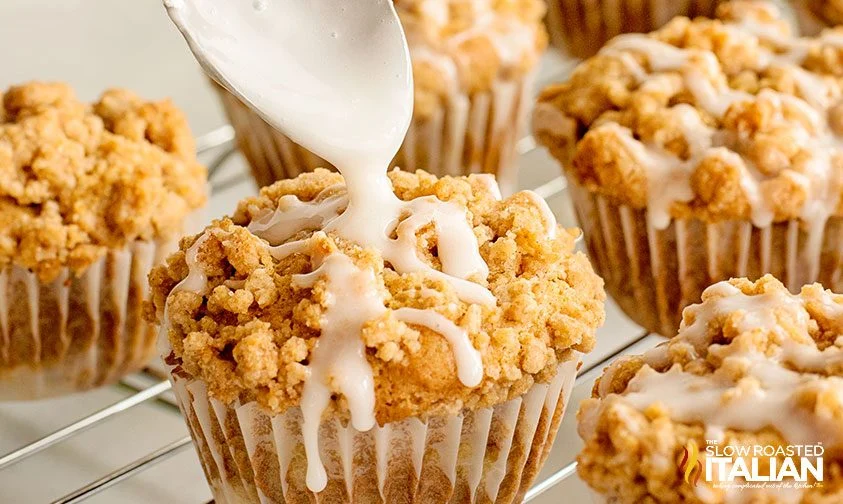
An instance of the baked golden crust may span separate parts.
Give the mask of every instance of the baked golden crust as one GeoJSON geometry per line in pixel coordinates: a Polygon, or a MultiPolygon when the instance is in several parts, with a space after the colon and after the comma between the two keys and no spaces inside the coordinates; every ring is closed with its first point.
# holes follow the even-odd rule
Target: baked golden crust
{"type": "MultiPolygon", "coordinates": [[[[686,308],[680,335],[642,356],[624,357],[611,364],[595,384],[592,397],[583,402],[577,415],[579,432],[586,444],[578,459],[580,476],[592,487],[617,503],[726,503],[725,491],[701,479],[699,490],[684,481],[679,467],[685,445],[692,439],[703,451],[707,441],[719,437],[719,445],[754,446],[823,443],[825,474],[822,485],[806,490],[799,503],[837,502],[843,498],[843,364],[843,296],[826,291],[818,284],[804,287],[800,296],[790,294],[780,282],[768,275],[754,283],[740,278],[714,285],[703,294],[702,304],[686,308]],[[713,421],[754,423],[758,414],[758,429],[738,428],[713,421]],[[794,432],[806,434],[806,439],[795,439],[794,432]],[[710,405],[711,415],[698,413],[710,405]],[[701,399],[706,390],[716,392],[701,399]],[[739,409],[748,402],[754,407],[739,409]]],[[[772,489],[740,502],[792,503],[772,489]]]]}
{"type": "MultiPolygon", "coordinates": [[[[560,231],[555,238],[548,238],[541,210],[523,193],[498,202],[480,177],[438,178],[423,172],[412,174],[395,170],[390,175],[397,195],[405,200],[428,195],[467,206],[482,255],[491,269],[487,279],[479,279],[497,298],[497,307],[486,307],[461,301],[450,284],[420,273],[398,274],[377,253],[325,232],[303,231],[289,239],[307,239],[307,252],[321,256],[338,250],[349,256],[358,267],[373,270],[387,311],[364,325],[361,335],[374,376],[377,420],[382,423],[409,417],[446,413],[497,404],[522,393],[535,382],[546,382],[555,372],[558,362],[593,348],[595,329],[603,322],[603,286],[583,254],[572,252],[577,231],[560,231]],[[398,321],[392,312],[399,307],[433,309],[466,330],[482,357],[485,377],[476,389],[465,388],[457,378],[456,365],[450,346],[438,333],[398,321]]],[[[299,402],[308,358],[320,334],[321,319],[327,305],[324,279],[311,288],[296,287],[291,275],[313,270],[308,254],[297,253],[279,261],[270,256],[266,243],[242,227],[269,209],[275,209],[282,195],[292,194],[307,202],[327,188],[343,183],[340,175],[320,170],[263,188],[259,196],[243,200],[233,218],[219,220],[209,227],[197,257],[208,275],[208,296],[182,290],[169,297],[167,311],[173,358],[185,371],[207,383],[212,395],[226,402],[253,399],[272,411],[283,411],[299,402]]],[[[183,239],[181,250],[150,274],[154,307],[149,316],[160,320],[171,289],[188,274],[185,252],[198,237],[183,239]]],[[[430,225],[419,230],[420,258],[438,270],[435,233],[430,225]]],[[[332,410],[345,413],[344,397],[333,400],[332,410]]]]}
{"type": "Polygon", "coordinates": [[[537,0],[503,0],[485,1],[463,0],[395,0],[395,4],[409,43],[413,65],[415,92],[415,115],[427,118],[448,96],[458,92],[470,95],[489,91],[496,81],[518,80],[534,68],[547,44],[547,37],[542,20],[545,10],[544,2],[537,0]]]}
{"type": "Polygon", "coordinates": [[[813,15],[826,24],[832,26],[843,24],[843,1],[839,0],[795,0],[796,3],[800,3],[807,7],[813,15]]]}
{"type": "Polygon", "coordinates": [[[48,282],[66,266],[77,272],[83,270],[110,250],[123,248],[133,240],[153,240],[173,237],[181,228],[184,217],[205,203],[206,170],[196,161],[194,144],[185,117],[169,102],[145,102],[130,92],[122,90],[107,90],[94,105],[82,104],[66,84],[34,82],[10,88],[2,97],[0,112],[0,269],[12,263],[36,272],[42,281],[48,282]]]}
{"type": "Polygon", "coordinates": [[[717,20],[677,18],[648,36],[620,36],[576,69],[568,82],[548,87],[540,95],[534,118],[535,135],[561,163],[567,173],[583,186],[634,208],[647,208],[654,198],[673,198],[665,210],[673,218],[699,218],[704,220],[753,219],[762,205],[766,220],[775,222],[804,217],[808,201],[822,200],[832,214],[843,215],[843,143],[839,142],[843,134],[843,43],[843,31],[829,31],[814,39],[797,39],[769,3],[744,1],[720,5],[717,20]],[[673,178],[681,187],[655,194],[673,178]],[[658,167],[670,166],[672,173],[660,178],[658,167]],[[817,161],[819,151],[829,159],[817,161]],[[650,49],[661,56],[653,61],[650,49]]]}

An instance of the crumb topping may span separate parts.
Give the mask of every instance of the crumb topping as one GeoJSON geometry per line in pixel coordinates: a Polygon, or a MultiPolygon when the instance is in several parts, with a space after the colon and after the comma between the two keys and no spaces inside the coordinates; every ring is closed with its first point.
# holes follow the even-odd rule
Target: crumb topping
{"type": "Polygon", "coordinates": [[[580,475],[594,488],[618,502],[671,502],[710,503],[746,502],[785,502],[776,488],[730,492],[700,480],[698,489],[686,483],[678,466],[688,441],[695,441],[705,458],[706,440],[715,440],[722,446],[823,444],[825,476],[822,486],[810,487],[786,502],[817,503],[838,501],[843,495],[843,296],[826,291],[818,284],[804,287],[799,295],[790,294],[779,281],[768,275],[754,283],[742,278],[716,284],[705,291],[701,304],[686,308],[678,336],[642,356],[624,357],[611,364],[594,386],[592,397],[584,401],[578,413],[578,428],[586,445],[578,458],[580,475]]]}
{"type": "Polygon", "coordinates": [[[843,29],[829,30],[815,38],[795,38],[775,7],[766,2],[738,1],[719,6],[717,19],[679,17],[649,35],[631,34],[615,38],[599,54],[580,65],[567,82],[546,88],[540,95],[534,117],[535,134],[577,182],[623,204],[648,209],[653,226],[666,227],[672,218],[697,218],[709,221],[734,219],[749,220],[761,227],[786,220],[824,221],[830,215],[843,215],[843,29]]]}
{"type": "MultiPolygon", "coordinates": [[[[471,279],[490,290],[498,300],[494,306],[464,302],[451,282],[422,272],[398,274],[376,250],[352,243],[331,232],[304,230],[285,238],[280,247],[303,240],[303,249],[276,260],[268,244],[244,227],[272,211],[292,195],[305,202],[344,193],[343,177],[321,169],[262,189],[260,195],[242,201],[233,217],[217,221],[208,228],[195,254],[207,277],[205,293],[171,290],[188,275],[188,254],[198,237],[183,239],[180,251],[150,274],[154,308],[148,315],[161,321],[166,303],[173,362],[208,384],[211,394],[224,402],[253,400],[276,413],[299,404],[310,358],[320,336],[326,310],[332,305],[326,280],[318,279],[306,286],[292,278],[315,270],[311,257],[328,257],[339,250],[362,271],[370,271],[386,309],[349,337],[362,339],[375,382],[375,414],[379,423],[498,404],[520,394],[536,382],[547,382],[554,374],[558,363],[593,347],[595,329],[603,322],[603,286],[583,254],[572,252],[577,231],[558,230],[551,239],[547,232],[542,209],[524,192],[499,202],[491,185],[481,176],[438,179],[426,173],[390,172],[396,196],[405,201],[428,195],[464,206],[489,272],[488,277],[471,279]],[[459,380],[454,352],[443,334],[399,316],[407,309],[432,310],[465,331],[482,358],[483,376],[480,385],[470,389],[459,380]]],[[[418,257],[438,271],[442,267],[437,251],[437,235],[431,224],[417,229],[418,257]]],[[[348,414],[344,396],[334,393],[329,409],[342,415],[348,414]]]]}
{"type": "Polygon", "coordinates": [[[415,90],[415,113],[424,118],[436,110],[442,101],[456,93],[475,94],[489,91],[494,81],[518,79],[537,65],[539,56],[548,43],[542,20],[546,6],[541,0],[395,0],[395,4],[409,43],[413,67],[415,90]]]}
{"type": "Polygon", "coordinates": [[[179,232],[186,215],[205,203],[206,170],[196,161],[194,143],[185,118],[170,102],[146,102],[126,90],[108,90],[92,105],[81,103],[66,84],[37,82],[9,88],[1,97],[0,118],[0,268],[13,264],[35,271],[43,282],[51,281],[65,266],[79,273],[112,249],[120,249],[132,241],[170,238],[179,232]]]}

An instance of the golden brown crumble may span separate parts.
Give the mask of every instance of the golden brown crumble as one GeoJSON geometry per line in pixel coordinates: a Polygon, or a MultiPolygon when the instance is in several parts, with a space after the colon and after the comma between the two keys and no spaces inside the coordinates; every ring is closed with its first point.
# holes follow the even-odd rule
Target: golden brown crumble
{"type": "Polygon", "coordinates": [[[169,101],[146,102],[126,90],[107,90],[93,106],[81,103],[66,84],[34,82],[10,88],[2,97],[0,112],[0,268],[13,264],[35,271],[43,282],[50,281],[64,266],[80,272],[111,249],[123,248],[133,240],[150,240],[173,237],[180,230],[185,216],[205,203],[206,170],[196,162],[194,143],[185,118],[169,101]]]}
{"type": "MultiPolygon", "coordinates": [[[[775,222],[799,217],[808,196],[807,179],[817,174],[816,152],[825,149],[831,150],[827,181],[815,184],[839,192],[843,191],[843,105],[839,105],[843,92],[843,29],[831,30],[814,39],[792,37],[788,26],[767,2],[742,1],[720,5],[717,19],[677,17],[662,28],[644,37],[680,49],[687,59],[677,68],[664,59],[654,64],[641,49],[625,47],[613,50],[611,41],[601,53],[579,65],[567,82],[547,87],[539,97],[533,125],[537,137],[562,164],[567,174],[588,188],[621,203],[644,209],[653,186],[663,183],[656,177],[647,185],[654,161],[636,154],[621,137],[627,131],[656,158],[667,157],[688,163],[683,176],[689,177],[690,201],[674,201],[669,208],[672,218],[697,217],[705,220],[750,219],[754,201],[764,200],[775,222]],[[694,143],[707,136],[698,131],[713,131],[714,148],[702,156],[694,157],[694,143]],[[728,95],[737,96],[722,114],[711,111],[728,95]],[[699,89],[710,85],[717,95],[705,104],[706,93],[699,89]],[[828,115],[827,135],[816,123],[825,123],[824,115],[828,115]],[[757,193],[746,184],[757,179],[757,193]]],[[[843,198],[837,197],[836,214],[843,215],[843,198]]]]}
{"type": "Polygon", "coordinates": [[[795,3],[800,4],[807,8],[816,17],[827,25],[832,26],[843,24],[843,0],[793,0],[795,3]]]}
{"type": "MultiPolygon", "coordinates": [[[[272,258],[265,243],[243,227],[268,209],[275,209],[281,196],[292,194],[308,202],[324,189],[342,183],[341,176],[321,169],[262,189],[260,195],[241,202],[234,217],[218,220],[207,229],[205,242],[198,248],[198,259],[208,275],[207,295],[180,290],[168,298],[169,338],[175,356],[186,372],[207,382],[212,394],[223,401],[255,399],[271,411],[281,411],[298,403],[306,373],[305,364],[320,333],[321,318],[326,306],[324,279],[311,289],[293,286],[291,276],[312,271],[310,255],[324,256],[339,249],[360,267],[374,270],[388,309],[383,316],[365,323],[361,336],[375,377],[378,422],[388,422],[415,415],[441,413],[499,403],[522,393],[535,382],[545,382],[554,375],[557,363],[570,357],[572,351],[588,352],[593,347],[595,329],[604,321],[602,283],[583,254],[573,252],[576,230],[560,230],[556,239],[548,239],[539,208],[523,194],[498,202],[478,177],[440,178],[424,173],[390,172],[397,196],[405,200],[428,195],[467,206],[482,253],[491,271],[485,283],[498,300],[493,308],[461,302],[450,284],[420,273],[398,274],[377,253],[325,232],[303,231],[290,240],[307,239],[308,254],[298,253],[279,261],[272,258]],[[447,341],[435,331],[397,321],[391,311],[401,307],[433,309],[465,329],[483,358],[485,379],[476,389],[465,388],[457,379],[455,359],[447,341]]],[[[161,321],[166,300],[174,286],[188,274],[185,252],[198,238],[182,239],[181,250],[150,274],[154,311],[149,317],[161,321]]],[[[435,235],[429,225],[419,230],[420,258],[438,268],[435,235]]],[[[345,411],[342,396],[333,404],[336,410],[345,411]]]]}
{"type": "Polygon", "coordinates": [[[534,69],[547,43],[547,37],[542,20],[546,6],[541,0],[498,0],[486,3],[469,0],[395,0],[395,4],[410,45],[413,67],[415,91],[415,115],[426,118],[452,93],[455,86],[466,94],[488,92],[496,81],[517,79],[534,69]],[[451,69],[455,69],[459,82],[452,82],[451,69]],[[519,55],[512,61],[506,59],[512,52],[519,55]],[[498,49],[499,44],[505,48],[503,52],[498,49]]]}
{"type": "MultiPolygon", "coordinates": [[[[577,415],[579,432],[586,445],[578,457],[578,473],[590,486],[616,503],[724,503],[726,490],[715,488],[703,478],[698,483],[707,487],[704,492],[686,483],[679,468],[687,443],[692,440],[704,451],[707,441],[722,432],[719,444],[737,446],[802,444],[786,437],[773,424],[755,431],[708,424],[703,420],[678,419],[681,409],[701,405],[692,397],[667,397],[664,390],[642,402],[639,397],[648,393],[646,378],[662,375],[676,383],[679,379],[668,374],[680,372],[711,379],[710,388],[724,386],[715,407],[721,412],[733,403],[756,398],[760,387],[764,405],[758,407],[764,414],[779,415],[809,425],[811,444],[824,441],[824,480],[820,486],[806,490],[800,504],[838,503],[843,497],[843,399],[839,392],[843,385],[843,296],[826,291],[818,284],[803,287],[798,303],[779,281],[768,275],[755,282],[738,279],[717,285],[707,290],[701,303],[685,310],[679,335],[643,356],[624,357],[612,363],[594,385],[592,397],[583,402],[577,415]],[[776,381],[781,375],[773,372],[766,383],[758,377],[770,372],[752,373],[761,365],[757,359],[803,381],[789,390],[788,380],[776,381]],[[777,411],[769,407],[783,392],[789,395],[777,411]]],[[[740,502],[779,503],[798,501],[779,500],[774,489],[740,502]]],[[[763,475],[767,461],[761,459],[763,475]]]]}

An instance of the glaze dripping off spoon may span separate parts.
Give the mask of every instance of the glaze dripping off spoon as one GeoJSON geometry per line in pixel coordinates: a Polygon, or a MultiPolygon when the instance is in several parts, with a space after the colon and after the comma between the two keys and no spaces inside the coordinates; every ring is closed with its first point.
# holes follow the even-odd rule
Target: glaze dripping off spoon
{"type": "Polygon", "coordinates": [[[375,159],[378,165],[386,167],[400,147],[412,117],[413,99],[412,72],[405,36],[391,0],[171,0],[164,0],[168,13],[185,38],[198,61],[212,77],[256,111],[269,123],[297,142],[335,165],[366,162],[375,159]]]}

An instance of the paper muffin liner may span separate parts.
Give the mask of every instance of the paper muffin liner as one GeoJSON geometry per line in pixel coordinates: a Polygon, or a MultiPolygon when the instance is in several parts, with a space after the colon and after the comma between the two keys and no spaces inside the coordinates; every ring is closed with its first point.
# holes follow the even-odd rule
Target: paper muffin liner
{"type": "MultiPolygon", "coordinates": [[[[452,93],[426,118],[414,116],[404,141],[392,164],[408,171],[422,169],[438,176],[477,173],[491,173],[496,175],[503,192],[507,194],[513,193],[517,182],[517,142],[525,134],[528,113],[532,105],[533,72],[518,80],[500,80],[493,84],[489,92],[472,94],[452,93]]],[[[237,98],[219,86],[215,86],[218,90],[228,117],[235,130],[239,147],[249,163],[256,182],[262,187],[278,180],[292,178],[319,167],[333,168],[328,162],[300,146],[273,128],[237,98]]]]}
{"type": "Polygon", "coordinates": [[[649,330],[670,337],[677,333],[683,308],[699,301],[704,289],[714,283],[736,277],[746,277],[755,280],[768,273],[779,279],[793,292],[798,292],[803,285],[818,281],[831,290],[839,292],[843,287],[843,219],[836,217],[829,219],[823,228],[812,231],[801,220],[790,220],[759,228],[747,221],[704,222],[696,219],[674,219],[668,228],[660,230],[648,225],[646,210],[631,209],[571,182],[569,187],[579,222],[583,230],[591,261],[597,273],[604,279],[606,289],[630,319],[649,330]]]}
{"type": "Polygon", "coordinates": [[[431,417],[425,422],[415,418],[387,424],[362,432],[332,419],[324,419],[319,432],[320,454],[328,475],[327,487],[316,495],[304,483],[307,464],[301,433],[302,416],[299,407],[273,416],[254,403],[227,405],[209,396],[205,382],[188,377],[179,367],[172,370],[173,389],[183,413],[217,504],[325,502],[512,503],[522,501],[548,455],[569,399],[581,356],[577,354],[561,364],[551,383],[534,385],[522,396],[494,407],[464,412],[460,415],[431,417]]]}
{"type": "Polygon", "coordinates": [[[722,0],[548,0],[546,23],[551,42],[555,46],[578,58],[585,58],[593,55],[610,39],[622,33],[635,32],[649,32],[662,26],[676,16],[713,16],[717,6],[722,0]]]}
{"type": "Polygon", "coordinates": [[[41,283],[36,274],[18,266],[10,266],[0,271],[0,400],[17,400],[43,398],[85,390],[115,381],[124,375],[142,367],[155,354],[157,331],[142,318],[143,302],[148,296],[148,273],[154,264],[163,259],[176,243],[170,242],[135,241],[124,250],[111,251],[77,276],[65,267],[51,283],[41,283]]]}

